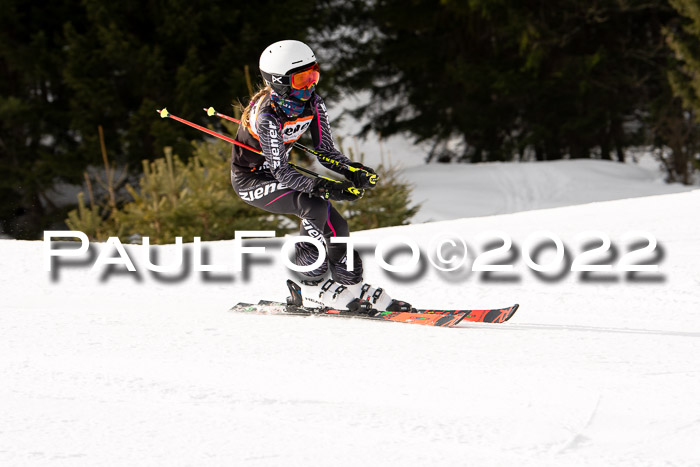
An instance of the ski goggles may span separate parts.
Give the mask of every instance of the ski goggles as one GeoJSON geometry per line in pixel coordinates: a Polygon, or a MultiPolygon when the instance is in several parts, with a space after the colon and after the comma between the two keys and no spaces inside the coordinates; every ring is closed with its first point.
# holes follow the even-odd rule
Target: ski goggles
{"type": "Polygon", "coordinates": [[[320,75],[320,68],[318,64],[314,63],[312,67],[306,69],[292,74],[291,77],[290,82],[292,89],[304,90],[316,85],[318,83],[320,75]]]}

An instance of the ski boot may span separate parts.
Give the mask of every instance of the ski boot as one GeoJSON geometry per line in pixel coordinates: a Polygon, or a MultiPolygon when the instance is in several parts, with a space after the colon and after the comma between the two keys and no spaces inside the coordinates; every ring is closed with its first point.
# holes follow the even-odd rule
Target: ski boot
{"type": "Polygon", "coordinates": [[[370,303],[362,299],[358,298],[361,286],[360,284],[348,285],[343,285],[336,282],[331,279],[320,278],[303,280],[300,285],[291,280],[286,281],[291,295],[287,300],[288,306],[299,307],[303,307],[308,309],[317,308],[332,308],[340,310],[347,310],[357,313],[368,313],[372,307],[370,303]]]}
{"type": "Polygon", "coordinates": [[[372,307],[372,311],[371,314],[376,314],[383,311],[398,312],[409,312],[413,310],[413,307],[409,303],[393,299],[381,288],[372,287],[370,284],[364,283],[360,290],[360,298],[363,300],[369,301],[372,307]]]}

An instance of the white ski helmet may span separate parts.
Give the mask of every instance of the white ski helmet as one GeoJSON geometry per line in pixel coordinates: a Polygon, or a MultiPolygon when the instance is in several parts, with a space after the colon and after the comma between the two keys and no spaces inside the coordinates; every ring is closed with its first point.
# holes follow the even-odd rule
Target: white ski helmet
{"type": "Polygon", "coordinates": [[[315,55],[309,46],[300,41],[292,40],[284,40],[272,44],[266,48],[260,56],[259,67],[262,76],[266,84],[272,87],[279,96],[287,97],[291,87],[291,78],[294,73],[311,67],[317,63],[315,55]]]}

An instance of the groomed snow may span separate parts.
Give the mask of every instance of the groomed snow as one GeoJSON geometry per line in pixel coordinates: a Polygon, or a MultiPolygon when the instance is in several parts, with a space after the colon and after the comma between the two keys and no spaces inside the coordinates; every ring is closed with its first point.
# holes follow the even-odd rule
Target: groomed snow
{"type": "Polygon", "coordinates": [[[639,163],[621,164],[617,162],[590,159],[516,163],[450,164],[433,164],[410,167],[402,171],[403,178],[413,186],[412,201],[421,204],[421,209],[413,221],[422,222],[503,214],[538,209],[568,206],[593,202],[689,191],[688,187],[678,184],[665,184],[650,154],[639,163]]]}
{"type": "MultiPolygon", "coordinates": [[[[700,190],[684,192],[358,232],[352,236],[374,244],[398,234],[415,239],[424,251],[436,233],[452,233],[466,240],[472,257],[483,247],[478,234],[499,229],[513,238],[515,273],[489,280],[475,272],[440,273],[429,265],[418,280],[395,280],[377,266],[370,247],[363,254],[367,279],[420,307],[483,307],[522,304],[513,320],[502,325],[469,325],[457,330],[355,320],[240,315],[225,311],[235,302],[284,298],[287,274],[279,259],[279,241],[264,241],[272,255],[251,265],[247,278],[226,273],[201,274],[188,269],[175,277],[147,272],[140,257],[143,246],[126,246],[140,276],[118,269],[91,273],[91,260],[50,273],[43,271],[43,242],[0,240],[0,466],[236,465],[257,466],[592,465],[699,465],[700,457],[700,222],[697,218],[700,190]],[[591,229],[608,233],[618,254],[614,266],[627,249],[624,233],[646,230],[658,240],[657,255],[647,258],[660,266],[660,274],[645,273],[633,280],[620,271],[583,280],[579,273],[568,272],[552,279],[536,276],[519,255],[529,234],[547,229],[561,238],[572,256],[577,255],[577,234],[591,229]]],[[[507,168],[496,164],[476,175],[461,166],[455,177],[472,178],[459,195],[463,206],[484,203],[496,208],[522,198],[525,204],[503,210],[552,207],[535,189],[544,178],[521,163],[519,173],[528,188],[522,197],[488,189],[507,168]]],[[[637,184],[634,175],[616,174],[617,166],[593,162],[590,172],[600,171],[600,179],[568,179],[566,184],[547,187],[548,193],[577,193],[593,202],[616,176],[621,187],[637,184]]],[[[231,265],[233,244],[228,241],[206,243],[209,264],[231,265]]],[[[157,247],[160,262],[165,263],[175,246],[157,247]]],[[[538,261],[547,262],[547,250],[538,261]]]]}

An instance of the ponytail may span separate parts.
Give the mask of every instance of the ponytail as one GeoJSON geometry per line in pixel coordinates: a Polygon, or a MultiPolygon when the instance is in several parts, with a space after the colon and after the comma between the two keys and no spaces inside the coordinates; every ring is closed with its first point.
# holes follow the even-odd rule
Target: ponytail
{"type": "Polygon", "coordinates": [[[252,97],[249,104],[244,108],[241,119],[241,124],[245,127],[250,127],[250,122],[249,122],[251,107],[267,94],[271,92],[271,86],[260,87],[256,94],[252,97]]]}

